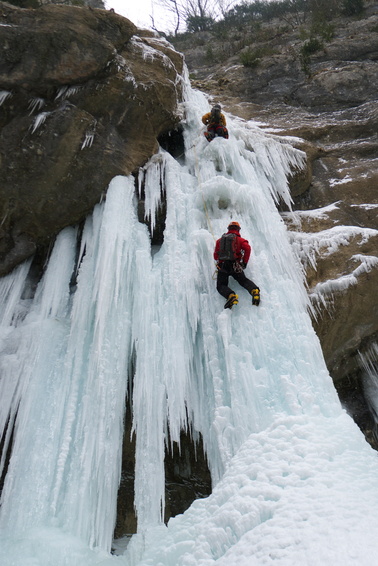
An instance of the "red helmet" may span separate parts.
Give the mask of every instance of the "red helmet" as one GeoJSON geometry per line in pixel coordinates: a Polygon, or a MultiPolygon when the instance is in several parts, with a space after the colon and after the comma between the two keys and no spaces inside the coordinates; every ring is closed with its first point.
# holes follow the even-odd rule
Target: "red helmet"
{"type": "Polygon", "coordinates": [[[235,221],[231,221],[229,225],[228,226],[228,230],[235,229],[233,230],[237,229],[235,230],[240,230],[241,228],[239,223],[235,221]]]}

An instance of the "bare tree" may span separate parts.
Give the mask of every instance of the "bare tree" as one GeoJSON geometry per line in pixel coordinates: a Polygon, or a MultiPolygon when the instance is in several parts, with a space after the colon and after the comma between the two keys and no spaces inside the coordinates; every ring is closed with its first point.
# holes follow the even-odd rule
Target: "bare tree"
{"type": "Polygon", "coordinates": [[[186,19],[191,16],[196,17],[209,17],[214,18],[216,15],[217,2],[214,2],[214,0],[184,0],[182,2],[183,8],[186,14],[186,19]]]}
{"type": "Polygon", "coordinates": [[[206,21],[215,20],[224,15],[237,0],[156,0],[156,4],[160,5],[172,14],[173,14],[175,23],[175,34],[176,36],[182,24],[194,19],[206,21]]]}
{"type": "Polygon", "coordinates": [[[227,12],[236,4],[238,0],[218,0],[219,10],[223,18],[227,12]]]}
{"type": "Polygon", "coordinates": [[[181,0],[157,0],[156,4],[158,4],[164,8],[173,15],[175,26],[174,34],[177,35],[181,24],[182,17],[181,0]]]}

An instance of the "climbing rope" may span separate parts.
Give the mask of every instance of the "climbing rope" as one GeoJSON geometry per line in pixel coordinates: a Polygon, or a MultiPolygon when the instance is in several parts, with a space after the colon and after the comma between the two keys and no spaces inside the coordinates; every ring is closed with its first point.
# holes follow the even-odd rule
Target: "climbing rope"
{"type": "MultiPolygon", "coordinates": [[[[195,167],[196,171],[196,175],[201,193],[203,204],[205,215],[206,216],[209,230],[213,238],[214,242],[216,242],[216,238],[215,238],[207,206],[203,191],[201,179],[198,159],[195,145],[194,144],[195,167]]],[[[214,281],[217,277],[217,275],[218,269],[216,268],[212,276],[212,278],[214,281]]]]}
{"type": "Polygon", "coordinates": [[[201,191],[201,195],[202,197],[204,210],[207,220],[209,230],[215,242],[216,240],[213,230],[206,203],[202,186],[198,160],[196,149],[195,145],[194,148],[195,162],[196,176],[198,180],[198,184],[201,191]]]}

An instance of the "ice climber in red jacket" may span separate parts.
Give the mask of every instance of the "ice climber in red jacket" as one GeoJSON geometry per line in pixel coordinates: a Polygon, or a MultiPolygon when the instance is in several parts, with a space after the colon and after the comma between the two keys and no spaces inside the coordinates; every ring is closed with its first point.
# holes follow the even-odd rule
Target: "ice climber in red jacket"
{"type": "Polygon", "coordinates": [[[215,246],[214,255],[218,271],[217,276],[217,290],[221,295],[227,299],[224,308],[230,308],[238,303],[238,296],[228,285],[229,277],[231,276],[252,295],[252,304],[258,306],[260,302],[260,290],[254,282],[247,278],[244,272],[249,260],[251,252],[251,247],[248,241],[240,236],[240,223],[232,221],[229,225],[227,233],[223,234],[217,241],[215,246]]]}

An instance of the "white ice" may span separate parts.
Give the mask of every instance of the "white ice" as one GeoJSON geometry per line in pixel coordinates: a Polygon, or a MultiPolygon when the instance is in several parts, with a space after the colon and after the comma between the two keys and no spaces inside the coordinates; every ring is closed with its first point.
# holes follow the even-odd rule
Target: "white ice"
{"type": "Polygon", "coordinates": [[[309,233],[290,231],[289,236],[293,248],[299,260],[305,266],[310,265],[316,269],[318,256],[327,257],[337,252],[341,246],[347,246],[353,239],[359,246],[363,246],[369,239],[377,236],[378,230],[367,228],[363,228],[356,226],[336,226],[322,231],[309,233]]]}
{"type": "Polygon", "coordinates": [[[9,91],[4,90],[0,90],[0,106],[4,103],[6,99],[12,96],[12,93],[9,91]]]}
{"type": "Polygon", "coordinates": [[[31,133],[34,133],[45,121],[47,117],[51,112],[42,112],[38,114],[37,114],[32,124],[29,129],[31,129],[31,133]]]}
{"type": "Polygon", "coordinates": [[[326,206],[320,208],[308,210],[299,210],[294,212],[288,212],[282,213],[282,217],[286,218],[290,221],[295,214],[295,219],[327,219],[330,213],[335,210],[339,210],[338,204],[342,201],[336,201],[336,202],[326,206]]]}
{"type": "Polygon", "coordinates": [[[352,177],[348,174],[345,177],[336,179],[330,179],[329,182],[330,186],[333,187],[339,185],[348,183],[353,181],[352,177]]]}
{"type": "Polygon", "coordinates": [[[85,137],[81,147],[81,149],[88,148],[92,146],[94,139],[94,133],[92,132],[87,132],[85,135],[85,137]]]}
{"type": "Polygon", "coordinates": [[[284,139],[263,133],[257,126],[227,116],[231,139],[206,142],[200,118],[209,108],[205,96],[186,85],[183,122],[186,148],[185,159],[179,162],[161,149],[141,171],[146,198],[146,216],[154,226],[164,183],[167,212],[163,245],[153,249],[147,227],[137,220],[137,190],[133,177],[117,177],[111,182],[106,199],[87,220],[82,234],[75,228],[66,228],[58,237],[45,272],[34,294],[27,264],[0,281],[1,312],[0,381],[1,421],[9,445],[13,429],[13,448],[1,500],[0,525],[0,566],[208,566],[259,565],[292,566],[372,566],[378,551],[378,457],[339,402],[308,314],[309,302],[303,283],[301,265],[275,204],[281,200],[291,205],[286,179],[291,168],[303,165],[304,156],[284,139]],[[213,493],[164,525],[164,454],[168,442],[179,442],[182,429],[202,437],[213,481],[213,493]],[[231,219],[239,221],[254,250],[246,273],[261,289],[261,305],[255,308],[245,290],[234,284],[241,301],[232,311],[223,309],[224,300],[215,289],[213,247],[231,219]],[[125,396],[132,395],[133,429],[136,439],[135,495],[138,529],[122,556],[110,555],[120,474],[125,396]]]}
{"type": "Polygon", "coordinates": [[[62,100],[64,100],[76,94],[82,87],[78,85],[74,85],[70,86],[66,85],[60,88],[59,88],[55,98],[55,100],[62,98],[62,100]]]}
{"type": "Polygon", "coordinates": [[[39,97],[34,97],[30,99],[30,101],[28,107],[30,110],[30,116],[35,110],[39,110],[45,105],[45,101],[43,98],[39,97]]]}

